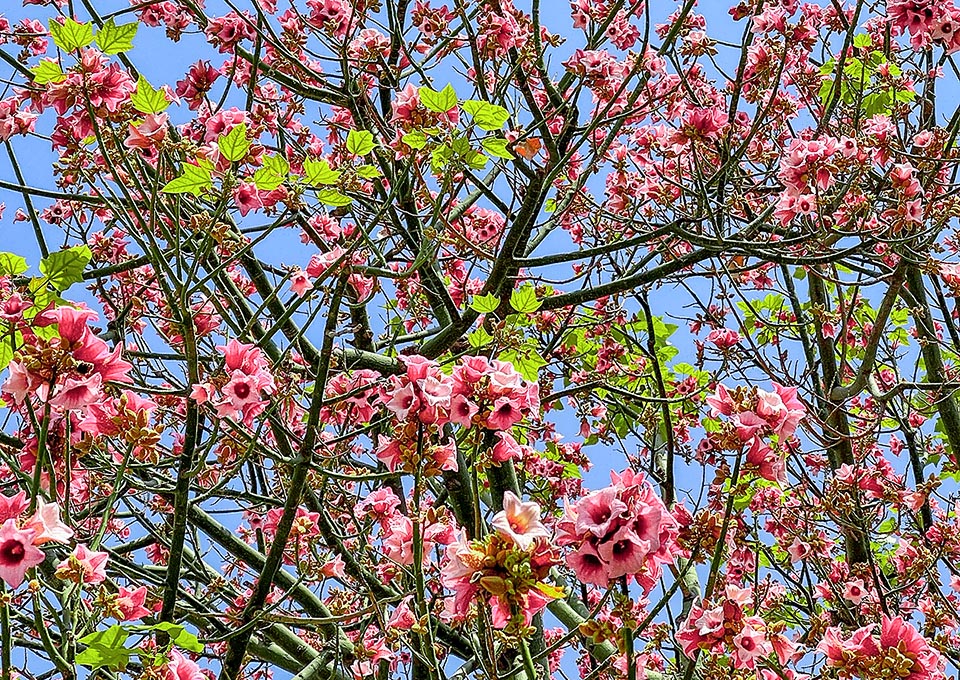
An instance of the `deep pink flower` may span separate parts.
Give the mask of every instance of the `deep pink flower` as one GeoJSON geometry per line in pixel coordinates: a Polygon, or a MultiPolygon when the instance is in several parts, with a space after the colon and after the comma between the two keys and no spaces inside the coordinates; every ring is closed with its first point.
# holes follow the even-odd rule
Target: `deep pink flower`
{"type": "Polygon", "coordinates": [[[171,649],[166,672],[166,680],[207,680],[196,663],[189,659],[176,649],[171,649]]]}
{"type": "Polygon", "coordinates": [[[144,606],[147,593],[147,586],[141,586],[132,590],[119,585],[116,605],[121,615],[118,619],[122,621],[126,621],[137,620],[152,613],[151,611],[144,606]]]}
{"type": "Polygon", "coordinates": [[[36,533],[31,529],[19,530],[14,519],[6,519],[0,527],[0,578],[13,589],[23,582],[27,569],[34,567],[44,561],[45,554],[32,543],[36,533]]]}
{"type": "Polygon", "coordinates": [[[21,491],[11,497],[0,495],[0,522],[4,522],[8,519],[15,519],[28,509],[29,505],[25,491],[21,491]]]}

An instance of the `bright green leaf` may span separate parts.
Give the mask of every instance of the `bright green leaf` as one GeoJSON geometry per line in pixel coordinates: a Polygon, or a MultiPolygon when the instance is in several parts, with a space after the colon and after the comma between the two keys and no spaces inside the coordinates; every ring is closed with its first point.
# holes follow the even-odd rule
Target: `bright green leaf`
{"type": "Polygon", "coordinates": [[[348,134],[346,142],[347,150],[351,153],[358,156],[364,156],[372,152],[375,147],[374,138],[371,132],[363,130],[351,130],[348,134]]]}
{"type": "Polygon", "coordinates": [[[380,177],[382,172],[373,165],[362,165],[356,168],[356,173],[361,177],[367,179],[372,179],[380,177]]]}
{"type": "Polygon", "coordinates": [[[488,137],[482,140],[481,145],[486,152],[493,156],[506,159],[513,159],[514,155],[506,148],[508,142],[504,139],[493,137],[488,137]]]}
{"type": "Polygon", "coordinates": [[[352,203],[352,198],[349,197],[333,189],[323,189],[318,191],[317,192],[317,197],[320,202],[330,206],[339,207],[345,206],[352,203]]]}
{"type": "Polygon", "coordinates": [[[539,369],[548,363],[534,349],[529,349],[509,350],[501,354],[499,358],[512,364],[524,379],[532,382],[538,380],[539,374],[539,369]]]}
{"type": "Polygon", "coordinates": [[[532,313],[539,309],[543,303],[537,299],[535,290],[532,285],[526,285],[519,289],[513,291],[511,295],[510,302],[511,307],[519,313],[532,313]]]}
{"type": "Polygon", "coordinates": [[[168,622],[162,622],[150,627],[167,633],[172,642],[177,646],[188,651],[200,653],[204,650],[204,645],[200,643],[196,635],[188,631],[181,625],[168,622]]]}
{"type": "Polygon", "coordinates": [[[133,40],[137,32],[138,27],[138,23],[128,23],[117,26],[111,17],[96,34],[95,40],[100,50],[106,54],[116,54],[133,49],[133,40]]]}
{"type": "Polygon", "coordinates": [[[161,190],[165,193],[189,193],[199,197],[203,190],[208,189],[212,187],[212,174],[210,169],[188,163],[183,164],[183,174],[167,183],[161,190]]]}
{"type": "Polygon", "coordinates": [[[265,191],[272,191],[278,188],[285,180],[285,176],[276,174],[267,168],[263,167],[256,171],[252,178],[252,182],[257,189],[265,191]]]}
{"type": "Polygon", "coordinates": [[[401,138],[402,142],[413,149],[418,150],[424,148],[427,142],[427,137],[424,132],[415,130],[405,134],[401,138]]]}
{"type": "Polygon", "coordinates": [[[463,103],[463,110],[472,116],[477,125],[482,129],[489,131],[500,130],[509,119],[510,114],[504,107],[479,100],[469,100],[463,103]]]}
{"type": "Polygon", "coordinates": [[[857,48],[864,48],[872,46],[872,37],[868,34],[860,34],[855,36],[854,35],[853,46],[857,48]]]}
{"type": "Polygon", "coordinates": [[[8,252],[0,252],[0,275],[7,276],[16,276],[26,271],[29,267],[25,258],[8,252]]]}
{"type": "Polygon", "coordinates": [[[482,295],[474,296],[471,303],[470,307],[479,313],[484,314],[491,313],[497,310],[500,304],[500,298],[493,294],[482,295]]]}
{"type": "Polygon", "coordinates": [[[250,149],[251,143],[247,136],[247,128],[245,123],[241,122],[233,127],[228,133],[220,137],[217,143],[221,153],[226,159],[232,162],[237,162],[245,158],[250,149]]]}
{"type": "Polygon", "coordinates": [[[464,155],[464,161],[470,168],[477,169],[483,169],[486,165],[488,161],[488,158],[479,152],[472,150],[465,154],[464,155]]]}
{"type": "Polygon", "coordinates": [[[138,111],[145,113],[160,113],[170,105],[163,90],[155,90],[141,74],[138,81],[136,90],[131,96],[131,102],[138,111]]]}
{"type": "Polygon", "coordinates": [[[468,342],[472,348],[479,349],[490,343],[494,339],[483,327],[479,327],[467,336],[468,342]]]}
{"type": "Polygon", "coordinates": [[[67,17],[62,25],[57,20],[50,20],[49,31],[57,47],[67,52],[74,52],[93,43],[94,39],[92,23],[79,23],[67,17]]]}
{"type": "Polygon", "coordinates": [[[440,113],[444,113],[457,106],[457,96],[455,91],[452,86],[448,84],[444,89],[438,92],[429,87],[425,86],[420,87],[418,91],[421,104],[429,110],[440,113]]]}
{"type": "Polygon", "coordinates": [[[91,259],[92,255],[90,248],[86,244],[51,253],[40,261],[39,269],[45,276],[48,283],[58,291],[65,291],[73,284],[81,281],[83,271],[91,259]]]}
{"type": "Polygon", "coordinates": [[[88,647],[76,656],[76,662],[94,668],[105,667],[115,670],[123,670],[134,651],[123,647],[130,634],[120,625],[114,625],[106,630],[95,632],[78,639],[88,647]]]}
{"type": "Polygon", "coordinates": [[[308,159],[304,163],[305,180],[307,184],[313,186],[332,185],[338,182],[341,175],[340,171],[331,170],[329,163],[325,160],[314,161],[308,159]]]}
{"type": "Polygon", "coordinates": [[[35,84],[42,85],[54,82],[60,82],[66,78],[60,66],[56,61],[46,59],[41,61],[38,65],[31,70],[33,74],[35,84]]]}

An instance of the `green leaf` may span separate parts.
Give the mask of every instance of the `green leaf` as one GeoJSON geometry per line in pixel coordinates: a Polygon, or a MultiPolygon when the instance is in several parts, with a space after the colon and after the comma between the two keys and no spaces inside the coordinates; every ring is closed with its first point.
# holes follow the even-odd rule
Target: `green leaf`
{"type": "Polygon", "coordinates": [[[457,106],[457,95],[451,84],[448,84],[444,89],[438,92],[427,86],[423,86],[419,88],[418,92],[421,104],[429,110],[440,113],[444,113],[457,106]]]}
{"type": "Polygon", "coordinates": [[[857,48],[864,48],[872,46],[872,37],[868,34],[860,34],[855,36],[854,35],[853,46],[857,48]]]}
{"type": "Polygon", "coordinates": [[[358,156],[364,156],[372,152],[375,147],[374,138],[371,132],[363,130],[351,130],[348,134],[346,142],[347,150],[351,153],[358,156]]]}
{"type": "Polygon", "coordinates": [[[424,148],[427,142],[427,137],[424,132],[415,130],[405,134],[401,138],[402,142],[413,149],[418,150],[424,148]]]}
{"type": "Polygon", "coordinates": [[[16,276],[26,271],[29,267],[24,257],[7,252],[0,252],[0,275],[7,276],[16,276]]]}
{"type": "Polygon", "coordinates": [[[333,189],[323,189],[318,191],[317,192],[317,197],[320,202],[330,206],[339,207],[345,206],[352,203],[352,198],[349,197],[333,189]]]}
{"type": "Polygon", "coordinates": [[[488,161],[488,158],[479,152],[472,150],[465,154],[464,155],[464,162],[470,167],[474,169],[483,169],[486,165],[488,161]]]}
{"type": "Polygon", "coordinates": [[[500,304],[500,298],[493,294],[482,295],[474,296],[471,303],[470,307],[479,313],[484,314],[491,313],[497,310],[500,304]]]}
{"type": "Polygon", "coordinates": [[[117,671],[123,670],[129,662],[133,653],[132,650],[124,648],[116,649],[106,649],[91,647],[88,648],[77,654],[75,658],[76,663],[95,669],[98,668],[106,668],[117,671]]]}
{"type": "Polygon", "coordinates": [[[204,190],[212,187],[212,174],[210,169],[196,165],[185,163],[183,166],[183,174],[167,183],[161,190],[163,193],[189,193],[198,197],[204,190]]]}
{"type": "Polygon", "coordinates": [[[81,24],[67,17],[62,25],[57,20],[50,20],[49,31],[57,47],[67,52],[74,52],[93,43],[94,39],[92,24],[88,23],[81,24]]]}
{"type": "Polygon", "coordinates": [[[39,269],[45,276],[48,283],[56,290],[62,292],[66,290],[73,284],[81,281],[83,271],[91,259],[92,255],[90,248],[86,244],[51,253],[40,261],[39,269]]]}
{"type": "Polygon", "coordinates": [[[532,313],[539,309],[543,303],[537,299],[535,290],[532,285],[526,285],[521,288],[513,291],[511,295],[510,302],[511,307],[519,313],[532,313]]]}
{"type": "Polygon", "coordinates": [[[526,348],[519,350],[509,350],[501,354],[500,359],[508,362],[512,364],[525,380],[532,382],[538,380],[539,374],[539,369],[548,364],[537,351],[531,348],[526,348]]]}
{"type": "Polygon", "coordinates": [[[509,119],[510,114],[504,107],[479,100],[469,100],[463,103],[463,110],[472,116],[477,125],[482,129],[488,131],[500,130],[509,119]]]}
{"type": "Polygon", "coordinates": [[[168,108],[169,103],[163,90],[155,90],[141,74],[138,80],[137,88],[131,96],[131,102],[138,111],[149,114],[152,113],[159,113],[168,108]]]}
{"type": "Polygon", "coordinates": [[[65,79],[66,77],[57,61],[46,59],[41,61],[38,65],[31,70],[34,76],[34,82],[39,85],[43,85],[53,82],[59,82],[65,79]]]}
{"type": "Polygon", "coordinates": [[[545,201],[544,208],[544,212],[548,213],[552,213],[556,211],[557,202],[555,198],[549,198],[545,201]]]}
{"type": "Polygon", "coordinates": [[[88,648],[76,656],[76,662],[94,668],[105,667],[117,670],[124,669],[134,651],[126,648],[124,644],[130,635],[121,625],[113,625],[108,630],[95,632],[78,639],[88,648]]]}
{"type": "Polygon", "coordinates": [[[373,179],[381,176],[379,169],[372,165],[360,165],[356,170],[357,175],[366,179],[373,179]]]}
{"type": "Polygon", "coordinates": [[[445,144],[435,148],[431,154],[431,170],[438,173],[440,172],[448,165],[453,154],[453,151],[450,146],[445,144]]]}
{"type": "Polygon", "coordinates": [[[467,336],[468,342],[472,348],[479,349],[488,344],[494,339],[483,327],[479,327],[467,336]]]}
{"type": "Polygon", "coordinates": [[[182,625],[174,624],[170,622],[162,622],[150,627],[161,631],[166,632],[175,645],[185,650],[200,653],[204,651],[204,645],[199,642],[197,636],[186,630],[182,625]]]}
{"type": "Polygon", "coordinates": [[[286,159],[280,156],[264,156],[262,167],[256,171],[253,177],[253,184],[259,189],[266,191],[271,191],[277,188],[284,182],[288,175],[289,169],[289,164],[286,159]]]}
{"type": "Polygon", "coordinates": [[[106,54],[118,54],[122,52],[128,51],[133,48],[133,40],[137,32],[138,27],[138,23],[129,23],[117,26],[113,18],[110,18],[96,34],[95,41],[102,52],[106,54]]]}
{"type": "Polygon", "coordinates": [[[508,143],[507,140],[494,137],[488,137],[482,140],[481,145],[486,152],[493,156],[506,159],[512,159],[516,157],[506,148],[508,143]]]}
{"type": "Polygon", "coordinates": [[[247,138],[247,129],[246,124],[241,122],[233,127],[228,133],[220,137],[217,143],[221,153],[228,160],[232,162],[237,162],[245,158],[250,149],[251,143],[247,138]]]}
{"type": "Polygon", "coordinates": [[[257,189],[265,191],[273,191],[283,184],[285,177],[272,173],[266,168],[261,168],[256,171],[251,181],[257,189]]]}
{"type": "Polygon", "coordinates": [[[313,186],[332,185],[338,182],[341,175],[340,171],[331,170],[329,163],[325,160],[315,161],[309,159],[304,161],[305,180],[307,184],[313,186]]]}

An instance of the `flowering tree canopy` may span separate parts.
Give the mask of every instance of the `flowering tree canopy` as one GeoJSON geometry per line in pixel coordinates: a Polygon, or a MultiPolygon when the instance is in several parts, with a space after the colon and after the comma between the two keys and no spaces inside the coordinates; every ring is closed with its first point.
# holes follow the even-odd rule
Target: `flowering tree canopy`
{"type": "Polygon", "coordinates": [[[1,4],[0,199],[6,252],[0,253],[0,678],[7,679],[519,679],[649,680],[742,679],[943,680],[960,669],[960,147],[960,7],[951,0],[704,0],[26,0],[1,4]]]}

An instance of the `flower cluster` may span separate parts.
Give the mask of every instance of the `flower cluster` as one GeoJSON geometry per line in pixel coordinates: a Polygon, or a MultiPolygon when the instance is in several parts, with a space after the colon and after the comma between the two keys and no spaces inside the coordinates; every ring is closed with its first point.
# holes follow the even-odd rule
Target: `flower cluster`
{"type": "MultiPolygon", "coordinates": [[[[514,457],[521,449],[509,431],[524,419],[539,415],[539,388],[537,383],[524,380],[510,363],[478,356],[462,357],[449,376],[444,373],[436,362],[417,356],[403,356],[402,360],[406,367],[405,375],[391,377],[389,386],[383,389],[382,399],[385,406],[401,423],[401,431],[378,449],[378,456],[392,469],[412,469],[417,455],[419,430],[434,432],[444,425],[453,424],[467,428],[475,427],[477,432],[496,432],[495,443],[490,454],[501,461],[514,457]]],[[[438,469],[456,469],[455,451],[452,444],[433,446],[432,455],[438,469]]]]}
{"type": "Polygon", "coordinates": [[[241,343],[235,339],[217,348],[225,358],[224,375],[207,382],[194,385],[190,396],[200,404],[210,402],[220,416],[238,418],[245,424],[251,424],[256,416],[263,412],[268,403],[264,397],[275,392],[275,383],[267,362],[261,350],[254,345],[241,343]]]}
{"type": "Polygon", "coordinates": [[[712,655],[726,654],[729,649],[733,649],[732,659],[734,668],[754,670],[758,661],[775,654],[780,664],[785,664],[795,651],[795,645],[780,632],[770,627],[760,616],[747,614],[754,609],[754,595],[751,589],[744,589],[728,584],[722,599],[716,606],[708,608],[706,602],[693,606],[677,637],[681,644],[685,655],[692,658],[700,651],[712,655]]]}
{"type": "Polygon", "coordinates": [[[552,600],[563,596],[562,590],[546,582],[549,570],[559,562],[558,552],[548,544],[549,533],[542,523],[540,506],[533,502],[524,502],[509,490],[503,496],[503,510],[495,515],[492,522],[495,532],[484,539],[469,541],[462,532],[457,541],[447,546],[441,571],[441,585],[454,591],[455,597],[450,608],[456,616],[467,616],[475,599],[480,598],[490,606],[493,627],[519,633],[529,626],[533,616],[543,610],[552,600]]]}
{"type": "Polygon", "coordinates": [[[620,474],[611,473],[612,485],[591,493],[569,506],[557,526],[557,544],[563,546],[573,546],[574,550],[567,555],[567,563],[581,581],[605,587],[613,580],[625,576],[633,576],[648,592],[661,574],[661,565],[672,562],[676,553],[677,523],[649,483],[640,475],[629,469],[620,474]]]}
{"type": "Polygon", "coordinates": [[[39,501],[34,513],[27,518],[22,517],[30,507],[25,492],[20,492],[12,497],[0,496],[0,579],[14,589],[23,582],[27,570],[42,563],[47,555],[38,547],[50,542],[65,543],[73,536],[73,531],[60,520],[58,504],[39,501]]]}
{"type": "Polygon", "coordinates": [[[785,464],[781,456],[765,442],[764,438],[773,435],[780,446],[793,437],[799,424],[806,414],[805,406],[797,398],[797,387],[786,388],[774,382],[774,392],[769,392],[758,388],[748,389],[738,388],[732,391],[719,384],[714,395],[705,398],[711,408],[711,419],[722,415],[730,418],[720,432],[710,432],[700,449],[706,450],[711,448],[733,450],[746,448],[746,467],[763,478],[783,484],[786,480],[785,464]]]}
{"type": "Polygon", "coordinates": [[[887,15],[894,26],[909,33],[911,45],[917,49],[929,46],[931,41],[943,45],[949,53],[960,49],[960,10],[954,4],[935,0],[890,0],[887,4],[887,15]]]}
{"type": "Polygon", "coordinates": [[[869,680],[892,677],[908,680],[943,680],[945,664],[943,658],[914,627],[899,617],[891,618],[883,615],[878,636],[874,634],[875,626],[861,627],[846,637],[835,627],[828,628],[818,648],[820,652],[826,655],[826,665],[836,670],[841,678],[857,677],[869,680]]]}
{"type": "Polygon", "coordinates": [[[2,387],[3,393],[11,396],[17,404],[22,404],[29,395],[60,410],[84,410],[102,397],[102,386],[109,381],[125,381],[132,365],[120,358],[122,347],[119,343],[113,350],[91,330],[88,324],[98,316],[92,310],[65,305],[42,312],[33,322],[36,327],[41,329],[56,323],[58,334],[24,332],[24,344],[17,352],[9,365],[10,376],[2,387]]]}

